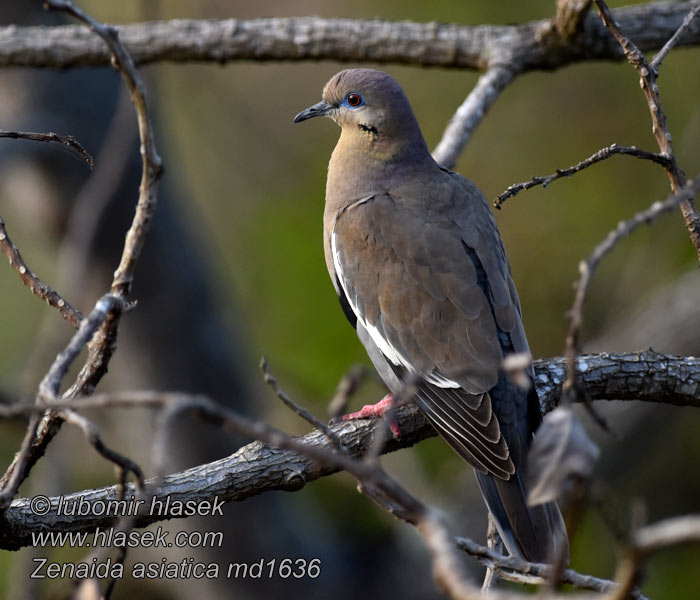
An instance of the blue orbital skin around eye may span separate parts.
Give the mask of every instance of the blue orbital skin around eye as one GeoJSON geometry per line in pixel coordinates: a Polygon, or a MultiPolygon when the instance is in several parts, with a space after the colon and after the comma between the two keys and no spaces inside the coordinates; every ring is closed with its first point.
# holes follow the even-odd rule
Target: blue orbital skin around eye
{"type": "Polygon", "coordinates": [[[341,103],[341,105],[347,108],[352,109],[356,109],[361,107],[365,105],[364,98],[359,94],[352,92],[345,97],[341,103]],[[358,96],[361,100],[360,104],[355,105],[351,105],[348,101],[349,96],[358,96]]]}

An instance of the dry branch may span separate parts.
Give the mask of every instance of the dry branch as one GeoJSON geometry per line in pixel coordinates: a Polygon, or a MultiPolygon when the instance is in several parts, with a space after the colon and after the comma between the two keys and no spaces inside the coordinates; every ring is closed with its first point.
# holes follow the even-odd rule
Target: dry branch
{"type": "Polygon", "coordinates": [[[448,124],[441,140],[433,153],[434,159],[443,166],[449,169],[453,168],[459,156],[466,145],[472,133],[483,118],[486,112],[495,102],[501,93],[513,80],[516,74],[512,67],[506,64],[497,64],[485,72],[479,79],[476,85],[458,109],[448,124]]]}
{"type": "MultiPolygon", "coordinates": [[[[64,395],[70,397],[90,394],[107,371],[108,365],[116,347],[116,338],[121,314],[130,290],[135,268],[155,211],[157,187],[163,169],[161,160],[156,150],[155,140],[146,103],[144,87],[131,58],[121,43],[116,28],[99,23],[65,0],[48,0],[47,7],[65,11],[84,23],[102,40],[100,44],[106,45],[113,65],[119,70],[127,86],[137,117],[143,168],[138,200],[134,217],[126,236],[123,252],[112,283],[110,297],[116,300],[103,318],[97,332],[85,339],[84,344],[88,343],[88,358],[79,373],[76,381],[64,395]]],[[[0,481],[4,503],[12,497],[33,466],[44,454],[49,444],[60,428],[61,416],[54,412],[48,412],[37,426],[32,418],[22,450],[15,458],[0,481]]],[[[38,399],[46,395],[40,386],[38,399]]],[[[57,384],[52,391],[56,397],[59,388],[57,384]]]]}
{"type": "Polygon", "coordinates": [[[341,450],[342,448],[340,441],[329,426],[306,409],[299,405],[280,388],[276,379],[270,371],[267,359],[263,357],[260,363],[260,367],[263,372],[264,380],[271,388],[279,399],[289,408],[303,419],[317,429],[323,432],[336,449],[341,450]]]}
{"type": "Polygon", "coordinates": [[[494,207],[500,210],[507,199],[516,195],[520,192],[538,186],[545,188],[554,181],[563,177],[569,177],[600,161],[605,160],[616,154],[628,155],[640,159],[649,160],[665,167],[671,163],[665,155],[640,150],[633,146],[628,147],[613,144],[599,150],[589,157],[569,168],[557,169],[555,173],[545,176],[535,176],[529,181],[511,185],[503,192],[497,198],[494,202],[494,207]]]}
{"type": "Polygon", "coordinates": [[[657,72],[662,62],[670,51],[677,45],[700,12],[700,4],[697,4],[692,7],[681,25],[671,38],[666,43],[656,55],[650,64],[651,67],[657,72]]]}
{"type": "MultiPolygon", "coordinates": [[[[516,580],[520,583],[541,584],[550,577],[552,569],[551,565],[536,563],[529,563],[513,556],[505,557],[489,548],[482,546],[467,538],[457,537],[456,542],[458,547],[471,556],[475,557],[483,564],[494,568],[497,573],[505,579],[516,580]]],[[[564,569],[561,575],[561,581],[577,588],[605,593],[614,591],[618,586],[615,582],[579,573],[571,569],[564,569]]],[[[644,596],[634,590],[630,597],[635,600],[644,600],[644,596]]]]}
{"type": "MultiPolygon", "coordinates": [[[[260,442],[253,442],[226,458],[165,477],[157,484],[157,495],[175,500],[203,500],[218,497],[226,501],[242,501],[251,496],[274,490],[297,490],[312,481],[338,471],[339,465],[320,464],[311,456],[266,445],[260,442]]],[[[620,355],[584,355],[577,358],[577,367],[580,381],[591,398],[613,400],[638,400],[700,407],[700,359],[667,356],[647,351],[620,355]]],[[[57,531],[88,531],[111,524],[109,518],[91,515],[59,518],[52,514],[39,518],[32,514],[27,499],[14,501],[0,519],[0,548],[14,549],[31,543],[31,533],[48,526],[57,531]]],[[[162,407],[174,402],[187,402],[190,396],[145,392],[60,400],[55,407],[79,409],[91,407],[148,406],[162,407]]],[[[396,417],[401,433],[401,439],[388,438],[382,451],[388,452],[409,446],[436,434],[414,405],[410,404],[396,409],[396,417]]],[[[566,358],[535,362],[536,383],[545,411],[557,402],[566,374],[566,358]]],[[[363,457],[371,446],[375,428],[374,420],[357,420],[334,425],[333,430],[350,458],[363,457]]],[[[322,454],[334,449],[324,433],[316,430],[297,439],[301,446],[315,448],[322,454]]],[[[114,486],[67,495],[67,499],[83,498],[87,501],[118,499],[118,488],[114,486]]],[[[28,409],[16,405],[0,408],[0,416],[8,417],[28,409]]],[[[159,519],[147,516],[139,519],[136,525],[144,526],[159,519]]],[[[127,495],[135,492],[130,484],[127,495]]]]}
{"type": "Polygon", "coordinates": [[[60,135],[53,132],[45,133],[30,132],[10,131],[0,130],[0,138],[23,139],[27,140],[61,144],[69,149],[77,156],[86,162],[91,170],[93,167],[93,158],[77,140],[72,135],[60,135]]]}
{"type": "Polygon", "coordinates": [[[591,4],[592,0],[557,0],[557,11],[552,23],[555,30],[564,38],[572,38],[580,33],[585,22],[585,18],[591,4]]]}
{"type": "MultiPolygon", "coordinates": [[[[572,39],[563,39],[559,34],[549,35],[551,21],[543,20],[520,25],[462,26],[452,24],[323,19],[317,17],[273,18],[249,20],[179,20],[123,25],[118,28],[121,40],[137,65],[161,61],[185,62],[190,61],[223,63],[238,60],[273,61],[330,60],[349,62],[396,63],[484,70],[494,53],[502,57],[504,47],[516,50],[513,68],[517,70],[554,69],[572,62],[606,59],[618,60],[623,57],[620,48],[594,15],[590,14],[583,20],[579,34],[572,39]]],[[[0,66],[51,67],[71,67],[110,64],[110,54],[99,41],[79,26],[41,27],[0,27],[0,66]]],[[[622,8],[613,13],[623,29],[642,51],[661,48],[680,26],[693,3],[657,2],[622,8]]],[[[682,45],[697,45],[700,41],[700,29],[696,24],[690,27],[681,41],[682,45]]]]}
{"type": "Polygon", "coordinates": [[[33,294],[45,301],[51,306],[57,309],[61,315],[75,327],[78,328],[83,317],[81,313],[70,305],[63,297],[50,287],[42,282],[27,266],[19,250],[13,243],[7,233],[4,220],[0,217],[0,250],[8,259],[10,264],[17,272],[25,285],[30,288],[33,294]]]}
{"type": "Polygon", "coordinates": [[[117,306],[122,302],[113,296],[105,296],[99,300],[87,318],[83,319],[78,330],[73,336],[64,350],[59,353],[39,385],[38,393],[34,404],[31,408],[32,416],[21,448],[0,481],[0,510],[8,505],[38,458],[43,455],[43,449],[37,447],[37,435],[53,421],[57,420],[56,414],[51,411],[40,421],[41,411],[50,408],[53,402],[58,398],[61,382],[72,363],[97,330],[117,306]]]}
{"type": "MultiPolygon", "coordinates": [[[[652,131],[662,154],[668,158],[668,164],[665,168],[671,184],[672,191],[677,194],[686,184],[686,177],[675,157],[671,134],[667,126],[667,119],[661,104],[659,87],[656,83],[659,71],[646,60],[642,50],[630,38],[630,34],[617,23],[613,14],[602,0],[594,0],[604,24],[608,28],[620,45],[629,63],[635,68],[639,75],[641,88],[647,101],[652,123],[652,131]]],[[[690,238],[700,259],[700,215],[691,196],[685,198],[679,203],[690,238]]],[[[673,45],[679,41],[684,31],[688,31],[697,13],[696,3],[691,3],[687,8],[687,15],[659,54],[660,62],[673,45]]]]}
{"type": "MultiPolygon", "coordinates": [[[[27,500],[16,500],[0,516],[0,547],[14,549],[31,543],[31,533],[49,527],[55,531],[89,531],[98,526],[114,526],[115,518],[96,515],[58,515],[58,501],[111,501],[125,498],[137,488],[125,485],[126,472],[134,471],[144,492],[139,466],[104,446],[95,425],[72,410],[94,406],[150,406],[162,409],[160,425],[164,429],[174,413],[186,410],[227,429],[257,439],[228,458],[148,482],[145,494],[182,501],[240,500],[271,489],[295,490],[320,477],[343,469],[355,477],[366,494],[396,516],[417,526],[431,552],[436,577],[450,598],[482,598],[481,592],[465,575],[455,552],[455,543],[435,514],[385,473],[376,460],[357,460],[410,445],[434,433],[413,404],[395,411],[402,434],[401,440],[387,439],[371,420],[326,427],[288,398],[265,373],[280,397],[319,429],[297,439],[264,424],[238,416],[202,396],[147,393],[87,398],[104,374],[114,350],[119,320],[154,209],[157,185],[162,169],[154,142],[143,90],[133,63],[161,60],[286,60],[325,59],[405,63],[481,69],[486,72],[454,117],[435,153],[441,163],[452,165],[484,114],[515,76],[528,70],[556,68],[575,61],[600,58],[619,59],[621,52],[596,17],[586,15],[590,0],[559,0],[556,19],[515,26],[461,27],[450,25],[307,19],[266,19],[247,21],[145,23],[118,29],[98,23],[64,0],[49,0],[48,4],[82,20],[105,41],[109,51],[76,28],[0,28],[0,67],[26,60],[25,66],[70,66],[105,63],[109,56],[124,78],[137,111],[143,163],[143,173],[137,209],[111,289],[110,306],[100,314],[97,322],[88,319],[42,381],[34,406],[0,409],[0,416],[23,411],[30,412],[30,422],[20,454],[6,474],[0,505],[7,505],[61,423],[57,414],[79,426],[96,449],[121,468],[120,485],[49,499],[53,510],[37,518],[27,500]],[[74,385],[59,399],[59,388],[67,368],[91,337],[89,356],[74,385]],[[54,409],[49,418],[39,423],[40,410],[54,409]],[[134,62],[119,40],[120,33],[134,55],[134,62]]],[[[642,156],[665,165],[677,195],[644,211],[612,232],[583,266],[567,349],[569,377],[573,377],[575,363],[579,382],[591,398],[648,400],[699,406],[700,360],[662,356],[651,351],[631,355],[574,357],[588,280],[598,261],[628,232],[681,203],[692,238],[700,254],[700,220],[690,199],[699,186],[688,186],[676,162],[654,82],[656,74],[636,46],[621,36],[605,7],[605,21],[629,59],[640,70],[662,155],[642,156]]],[[[616,17],[641,48],[655,48],[668,41],[652,65],[658,65],[674,43],[700,44],[700,32],[689,17],[682,19],[693,4],[653,4],[617,10],[616,17]]],[[[648,553],[670,544],[698,539],[697,517],[691,517],[692,534],[680,534],[677,521],[634,538],[620,585],[570,572],[569,576],[615,599],[632,594],[639,565],[648,553]]],[[[537,365],[537,384],[544,404],[553,405],[566,378],[564,358],[537,365]]],[[[179,515],[144,512],[116,526],[140,526],[179,515]]],[[[506,559],[479,547],[473,552],[507,575],[506,559]]],[[[510,570],[525,578],[533,575],[536,565],[510,563],[510,570]]],[[[495,590],[489,597],[504,600],[520,596],[495,590]]],[[[552,591],[544,597],[559,597],[552,591]]]]}
{"type": "Polygon", "coordinates": [[[580,276],[576,284],[576,291],[574,303],[571,312],[571,320],[566,341],[566,352],[568,367],[567,387],[571,389],[577,376],[575,361],[586,296],[592,276],[601,260],[606,255],[625,237],[644,224],[649,224],[661,215],[674,209],[683,202],[691,198],[700,191],[700,175],[695,180],[665,200],[655,202],[647,209],[638,213],[626,221],[621,221],[615,229],[610,232],[602,242],[598,244],[590,256],[579,264],[580,276]]]}

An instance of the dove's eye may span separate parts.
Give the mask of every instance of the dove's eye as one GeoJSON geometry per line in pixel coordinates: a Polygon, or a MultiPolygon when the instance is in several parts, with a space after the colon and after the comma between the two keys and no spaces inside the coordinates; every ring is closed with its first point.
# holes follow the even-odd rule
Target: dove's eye
{"type": "Polygon", "coordinates": [[[351,93],[346,96],[345,101],[347,105],[353,108],[356,108],[364,104],[363,97],[356,93],[351,93]]]}

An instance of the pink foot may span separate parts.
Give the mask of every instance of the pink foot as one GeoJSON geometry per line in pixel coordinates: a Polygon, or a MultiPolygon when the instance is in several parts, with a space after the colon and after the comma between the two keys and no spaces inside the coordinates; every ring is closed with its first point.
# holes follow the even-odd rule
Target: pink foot
{"type": "MultiPolygon", "coordinates": [[[[380,417],[384,418],[391,407],[394,400],[392,394],[387,394],[382,400],[375,404],[368,405],[364,405],[360,411],[341,416],[343,421],[376,417],[380,417]]],[[[400,431],[395,417],[391,416],[388,425],[395,439],[400,437],[400,431]]]]}

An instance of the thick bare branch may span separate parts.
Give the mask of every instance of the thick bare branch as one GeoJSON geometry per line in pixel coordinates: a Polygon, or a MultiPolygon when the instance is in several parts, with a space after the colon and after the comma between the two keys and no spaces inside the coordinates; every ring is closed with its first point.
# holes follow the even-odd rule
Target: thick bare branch
{"type": "MultiPolygon", "coordinates": [[[[168,476],[157,482],[157,495],[179,500],[203,500],[218,497],[226,501],[239,501],[266,491],[299,489],[310,482],[337,471],[342,465],[319,464],[314,456],[298,454],[298,447],[315,447],[322,456],[334,447],[322,431],[316,430],[299,438],[296,448],[285,450],[255,442],[240,449],[230,457],[168,476]]],[[[585,355],[578,358],[577,366],[580,382],[592,398],[648,401],[700,407],[700,358],[664,356],[651,351],[641,353],[617,355],[585,355]]],[[[13,549],[31,543],[31,533],[47,526],[60,531],[91,530],[98,526],[109,525],[109,518],[92,515],[59,518],[53,509],[48,516],[39,518],[32,514],[27,500],[16,500],[0,520],[0,548],[13,549]]],[[[190,410],[190,395],[145,392],[59,400],[54,406],[58,409],[69,408],[146,406],[161,407],[183,402],[183,410],[190,410]]],[[[382,453],[408,447],[436,433],[412,403],[397,408],[395,416],[401,432],[401,439],[387,437],[382,453]]],[[[372,444],[375,425],[374,419],[341,422],[332,428],[350,459],[364,456],[372,444]]],[[[536,384],[545,409],[556,403],[566,376],[566,358],[535,362],[536,384]]],[[[118,498],[117,486],[65,496],[68,500],[107,501],[118,498]]],[[[7,417],[28,411],[27,407],[14,405],[0,408],[0,417],[7,417]]],[[[165,517],[152,515],[138,518],[138,526],[143,526],[165,517]]],[[[146,485],[155,485],[151,479],[146,485]]],[[[56,505],[58,497],[51,500],[56,505]]]]}
{"type": "MultiPolygon", "coordinates": [[[[576,358],[575,367],[579,380],[589,397],[595,400],[638,400],[680,406],[700,406],[700,360],[690,357],[674,357],[657,353],[650,349],[639,353],[615,354],[581,355],[576,358]]],[[[549,412],[557,406],[567,374],[567,358],[534,361],[536,385],[543,412],[549,412]]]]}
{"type": "Polygon", "coordinates": [[[508,64],[499,64],[492,67],[482,75],[476,85],[458,109],[448,124],[441,140],[432,155],[437,162],[447,168],[453,168],[459,156],[466,145],[472,133],[501,93],[515,77],[516,73],[508,64]]]}
{"type": "Polygon", "coordinates": [[[572,38],[580,33],[584,24],[586,15],[590,7],[592,0],[557,0],[557,9],[555,17],[553,21],[553,26],[560,36],[566,39],[572,38]]]}
{"type": "MultiPolygon", "coordinates": [[[[194,61],[222,63],[237,60],[275,61],[330,60],[354,62],[398,63],[484,70],[495,54],[502,56],[504,48],[511,48],[516,70],[553,69],[572,62],[595,59],[622,59],[622,52],[597,18],[588,15],[578,36],[563,47],[559,34],[557,40],[543,39],[542,32],[551,28],[551,21],[538,21],[522,25],[494,26],[462,26],[446,24],[307,18],[274,18],[250,20],[179,20],[119,26],[120,37],[136,64],[164,61],[194,61]],[[551,52],[553,42],[559,46],[556,52],[551,52]]],[[[25,27],[8,26],[0,28],[0,66],[67,67],[110,64],[110,54],[100,42],[79,26],[25,27]]],[[[656,2],[649,4],[622,8],[614,12],[616,20],[642,50],[659,49],[680,26],[693,3],[656,2]]],[[[700,44],[700,28],[691,26],[681,44],[692,45],[700,44]]]]}

